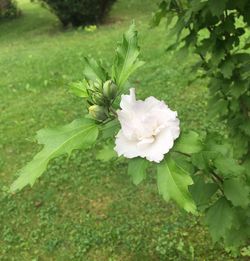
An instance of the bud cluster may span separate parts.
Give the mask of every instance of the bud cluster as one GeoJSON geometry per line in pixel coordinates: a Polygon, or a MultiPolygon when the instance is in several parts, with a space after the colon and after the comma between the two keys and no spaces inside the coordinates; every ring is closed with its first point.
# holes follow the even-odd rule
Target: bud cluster
{"type": "Polygon", "coordinates": [[[89,110],[89,114],[95,119],[102,122],[109,118],[111,113],[110,109],[112,105],[112,104],[116,97],[118,92],[118,87],[110,80],[107,81],[103,83],[95,82],[89,82],[88,89],[87,89],[89,97],[88,97],[87,101],[90,106],[88,109],[89,110]]]}

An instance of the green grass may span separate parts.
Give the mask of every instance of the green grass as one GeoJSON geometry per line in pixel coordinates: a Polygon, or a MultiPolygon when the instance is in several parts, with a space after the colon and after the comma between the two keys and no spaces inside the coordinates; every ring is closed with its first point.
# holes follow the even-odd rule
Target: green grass
{"type": "Polygon", "coordinates": [[[153,30],[148,28],[148,22],[155,5],[153,0],[120,0],[114,7],[106,23],[93,32],[86,32],[82,29],[76,30],[63,30],[55,17],[37,4],[32,4],[27,0],[19,0],[18,3],[24,14],[16,20],[5,21],[0,24],[0,199],[0,260],[92,260],[123,260],[233,260],[221,247],[212,245],[210,238],[202,224],[202,219],[187,214],[178,209],[174,204],[165,202],[158,196],[155,177],[151,174],[142,185],[135,187],[126,175],[126,163],[103,163],[94,159],[99,147],[83,152],[75,152],[67,164],[64,157],[53,160],[48,170],[32,188],[27,188],[15,195],[8,195],[4,192],[14,179],[14,175],[39,149],[33,139],[36,131],[44,127],[51,127],[69,122],[85,113],[82,101],[68,93],[68,83],[82,78],[83,65],[83,56],[90,55],[105,60],[108,67],[111,63],[116,43],[127,29],[132,19],[136,19],[145,66],[133,76],[132,84],[138,89],[138,95],[143,98],[152,95],[164,100],[179,113],[183,129],[194,129],[202,132],[207,125],[205,121],[207,93],[204,82],[188,83],[193,78],[186,69],[196,58],[189,55],[186,59],[163,51],[170,39],[166,38],[166,31],[163,25],[153,30]]]}

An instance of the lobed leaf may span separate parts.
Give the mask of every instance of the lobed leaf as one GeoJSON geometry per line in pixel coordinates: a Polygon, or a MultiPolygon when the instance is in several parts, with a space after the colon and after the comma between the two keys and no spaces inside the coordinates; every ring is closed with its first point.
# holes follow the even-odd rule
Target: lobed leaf
{"type": "Polygon", "coordinates": [[[100,83],[105,81],[108,80],[108,75],[102,65],[94,59],[85,57],[84,60],[85,60],[84,75],[86,78],[86,79],[91,81],[100,83]]]}
{"type": "Polygon", "coordinates": [[[169,15],[168,9],[168,5],[166,1],[162,1],[159,5],[159,9],[155,12],[153,13],[152,18],[150,22],[151,27],[155,27],[159,25],[163,17],[164,18],[168,12],[169,15]]]}
{"type": "Polygon", "coordinates": [[[186,171],[176,164],[176,163],[169,155],[165,161],[159,164],[158,165],[157,177],[157,181],[159,192],[167,202],[171,199],[177,202],[177,204],[188,212],[196,213],[196,207],[188,188],[193,184],[193,180],[186,171]]]}
{"type": "Polygon", "coordinates": [[[191,159],[192,158],[188,157],[184,154],[173,152],[171,154],[172,159],[175,161],[178,166],[179,166],[191,175],[195,173],[196,171],[196,169],[194,165],[192,164],[191,159]]]}
{"type": "Polygon", "coordinates": [[[228,0],[209,0],[208,3],[210,9],[212,14],[218,16],[220,16],[224,11],[226,7],[226,4],[228,0]]]}
{"type": "Polygon", "coordinates": [[[231,201],[234,206],[239,206],[243,208],[245,208],[249,205],[250,201],[250,189],[244,181],[245,180],[243,180],[239,178],[234,178],[226,180],[223,182],[224,193],[227,199],[231,201]]]}
{"type": "Polygon", "coordinates": [[[130,75],[137,69],[145,63],[141,61],[138,59],[140,53],[139,50],[137,32],[135,29],[135,24],[132,24],[127,32],[124,34],[122,42],[118,44],[118,46],[116,50],[116,54],[112,69],[112,77],[117,86],[122,89],[124,86],[130,75]]]}
{"type": "Polygon", "coordinates": [[[205,183],[203,177],[196,177],[195,181],[194,179],[194,184],[190,186],[190,191],[195,202],[198,208],[201,210],[207,207],[211,197],[215,194],[218,189],[219,188],[217,184],[213,183],[205,183]]]}
{"type": "Polygon", "coordinates": [[[88,84],[86,80],[84,79],[83,81],[75,82],[70,84],[70,92],[79,97],[83,98],[87,98],[88,96],[87,87],[88,89],[88,84]]]}
{"type": "Polygon", "coordinates": [[[226,79],[230,79],[233,73],[233,71],[235,67],[234,63],[233,62],[229,60],[224,60],[226,61],[223,61],[220,68],[223,75],[226,79]]]}
{"type": "Polygon", "coordinates": [[[222,197],[216,201],[216,203],[209,208],[205,215],[205,220],[208,226],[214,242],[218,241],[221,238],[225,237],[227,231],[231,228],[233,221],[234,216],[234,212],[229,203],[224,197],[222,197]]]}
{"type": "Polygon", "coordinates": [[[218,156],[218,152],[212,151],[202,151],[198,153],[196,153],[191,155],[191,160],[194,166],[196,166],[198,169],[208,171],[214,159],[218,156]]]}
{"type": "Polygon", "coordinates": [[[114,149],[114,144],[109,144],[107,145],[106,145],[97,153],[96,158],[101,161],[106,162],[107,162],[115,158],[117,158],[118,155],[117,154],[114,149]]]}
{"type": "Polygon", "coordinates": [[[197,153],[201,151],[203,147],[202,144],[201,140],[198,133],[194,132],[195,131],[191,131],[185,134],[181,134],[181,135],[178,139],[173,149],[175,151],[187,154],[197,153]]]}
{"type": "Polygon", "coordinates": [[[232,224],[234,225],[231,229],[227,231],[224,240],[225,246],[231,248],[229,247],[237,248],[245,243],[249,239],[250,233],[249,225],[244,226],[244,225],[243,221],[240,227],[239,226],[238,221],[236,224],[232,224]]]}
{"type": "Polygon", "coordinates": [[[211,100],[209,101],[210,107],[209,105],[210,109],[208,113],[210,118],[215,118],[219,116],[224,116],[228,114],[228,101],[227,101],[223,99],[218,99],[220,100],[212,101],[211,100]]]}
{"type": "Polygon", "coordinates": [[[78,119],[67,125],[53,129],[43,129],[37,132],[37,139],[39,144],[44,144],[44,148],[35,156],[31,162],[27,164],[24,168],[20,170],[19,176],[10,187],[10,192],[14,192],[23,188],[27,185],[33,186],[35,182],[43,173],[45,171],[50,160],[63,154],[67,154],[70,155],[73,150],[78,149],[84,149],[88,147],[93,144],[96,140],[98,135],[98,129],[93,120],[85,119],[78,119]]]}
{"type": "Polygon", "coordinates": [[[101,134],[103,139],[106,139],[111,137],[114,138],[114,136],[118,133],[120,124],[118,120],[116,119],[113,120],[109,122],[104,125],[103,126],[101,129],[101,134]]]}
{"type": "Polygon", "coordinates": [[[235,159],[228,157],[220,155],[214,159],[214,164],[216,168],[221,172],[224,177],[230,177],[235,176],[233,177],[241,176],[244,172],[245,170],[243,166],[239,165],[237,161],[235,159]]]}
{"type": "Polygon", "coordinates": [[[142,158],[138,157],[136,158],[132,158],[134,159],[129,160],[128,171],[128,175],[131,176],[133,183],[136,185],[140,184],[145,178],[146,176],[146,170],[148,166],[148,161],[142,158]]]}
{"type": "Polygon", "coordinates": [[[222,137],[218,136],[218,134],[213,133],[209,133],[206,138],[204,148],[205,151],[211,151],[218,152],[218,156],[220,152],[223,156],[230,157],[232,158],[234,155],[233,156],[234,149],[232,145],[232,144],[229,143],[227,139],[225,139],[222,137]],[[219,140],[220,142],[217,141],[219,140]]]}

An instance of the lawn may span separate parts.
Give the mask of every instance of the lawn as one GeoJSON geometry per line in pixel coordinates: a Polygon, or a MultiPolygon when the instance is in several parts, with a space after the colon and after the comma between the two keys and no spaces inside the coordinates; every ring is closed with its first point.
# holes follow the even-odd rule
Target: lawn
{"type": "Polygon", "coordinates": [[[139,33],[142,57],[146,63],[133,77],[132,82],[141,98],[152,95],[167,102],[170,107],[178,111],[183,129],[192,129],[202,132],[206,126],[206,101],[207,94],[205,81],[192,82],[193,77],[187,70],[197,58],[190,55],[184,57],[164,52],[165,47],[174,39],[168,38],[164,24],[155,29],[150,29],[148,24],[153,10],[156,6],[152,0],[120,0],[114,7],[107,21],[94,32],[87,32],[83,28],[63,30],[56,18],[45,9],[27,0],[19,0],[18,3],[23,12],[22,16],[16,20],[0,22],[0,200],[0,260],[60,260],[132,261],[137,260],[235,260],[219,246],[213,246],[210,237],[202,224],[202,218],[192,216],[178,209],[174,204],[165,202],[159,197],[153,172],[139,187],[134,186],[126,175],[126,162],[118,162],[102,163],[94,158],[100,148],[100,144],[91,150],[74,152],[67,163],[64,156],[53,161],[47,171],[32,188],[28,187],[15,195],[7,195],[6,190],[13,180],[18,169],[28,162],[39,149],[34,141],[35,132],[41,128],[65,124],[86,113],[81,99],[75,97],[68,92],[69,82],[82,79],[83,57],[92,55],[105,61],[108,68],[111,64],[116,44],[133,19],[135,19],[139,33]]]}

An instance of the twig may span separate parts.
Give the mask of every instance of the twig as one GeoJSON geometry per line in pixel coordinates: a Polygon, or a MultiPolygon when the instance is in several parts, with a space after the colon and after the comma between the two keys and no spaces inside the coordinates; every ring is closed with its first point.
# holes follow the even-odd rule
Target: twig
{"type": "Polygon", "coordinates": [[[212,175],[213,176],[211,176],[213,180],[217,185],[218,183],[218,186],[222,194],[224,195],[224,192],[222,187],[221,186],[223,183],[224,182],[222,178],[219,176],[213,171],[211,171],[212,175]],[[219,184],[218,182],[219,180],[219,184]]]}
{"type": "Polygon", "coordinates": [[[223,183],[223,179],[215,173],[212,171],[212,175],[218,180],[222,183],[223,183]]]}
{"type": "Polygon", "coordinates": [[[192,156],[188,154],[183,152],[178,151],[174,151],[185,156],[190,157],[192,156]]]}
{"type": "Polygon", "coordinates": [[[117,117],[118,117],[117,112],[111,107],[108,109],[117,117]]]}

